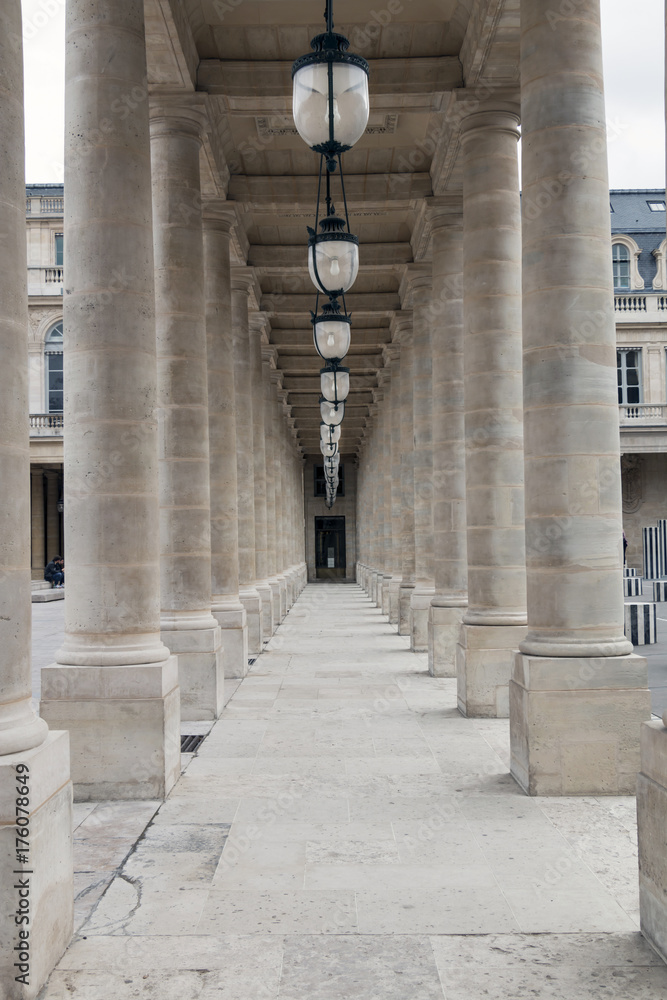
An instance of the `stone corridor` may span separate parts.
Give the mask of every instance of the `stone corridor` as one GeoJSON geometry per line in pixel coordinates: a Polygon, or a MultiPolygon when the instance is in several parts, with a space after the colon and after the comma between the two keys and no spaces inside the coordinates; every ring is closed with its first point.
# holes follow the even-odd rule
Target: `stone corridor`
{"type": "Polygon", "coordinates": [[[414,654],[357,585],[309,584],[236,692],[194,757],[184,757],[185,772],[166,802],[75,804],[75,876],[78,895],[75,938],[40,996],[45,1000],[184,1000],[477,1000],[481,998],[560,1000],[653,999],[667,989],[667,970],[639,935],[634,798],[535,799],[524,796],[508,774],[508,720],[464,720],[456,710],[456,680],[428,677],[425,655],[414,654]]]}

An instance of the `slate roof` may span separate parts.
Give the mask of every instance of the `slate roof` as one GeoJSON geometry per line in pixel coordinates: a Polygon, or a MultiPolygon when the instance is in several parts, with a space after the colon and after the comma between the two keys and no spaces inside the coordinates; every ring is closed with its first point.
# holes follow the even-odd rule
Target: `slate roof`
{"type": "Polygon", "coordinates": [[[648,207],[649,202],[665,202],[665,190],[655,189],[640,190],[610,190],[612,238],[615,233],[631,236],[642,250],[638,263],[640,274],[644,280],[644,291],[650,292],[657,268],[656,261],[651,252],[662,243],[666,235],[666,212],[654,212],[648,207]]]}
{"type": "Polygon", "coordinates": [[[51,183],[47,184],[26,184],[26,197],[36,197],[40,196],[49,197],[58,197],[63,195],[64,187],[63,183],[51,183]]]}

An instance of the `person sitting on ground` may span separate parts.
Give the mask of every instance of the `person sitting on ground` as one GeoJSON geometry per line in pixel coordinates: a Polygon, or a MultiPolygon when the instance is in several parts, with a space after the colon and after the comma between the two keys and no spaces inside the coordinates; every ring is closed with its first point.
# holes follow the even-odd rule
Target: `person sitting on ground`
{"type": "Polygon", "coordinates": [[[53,588],[62,588],[64,579],[64,565],[60,556],[56,555],[47,565],[44,574],[44,579],[52,584],[53,588]]]}

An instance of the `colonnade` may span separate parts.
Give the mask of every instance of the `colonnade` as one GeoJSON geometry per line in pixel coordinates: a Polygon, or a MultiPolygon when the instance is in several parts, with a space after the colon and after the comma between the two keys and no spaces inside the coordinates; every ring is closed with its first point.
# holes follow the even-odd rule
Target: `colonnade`
{"type": "MultiPolygon", "coordinates": [[[[36,717],[30,703],[30,478],[27,422],[27,297],[25,293],[25,239],[20,27],[20,3],[6,0],[1,11],[3,150],[0,207],[12,243],[3,272],[3,371],[12,383],[3,394],[1,504],[13,523],[2,523],[2,602],[0,657],[4,698],[0,718],[0,765],[18,754],[34,768],[40,797],[63,800],[53,816],[53,860],[44,866],[61,872],[55,893],[71,897],[71,777],[78,800],[164,798],[180,775],[180,720],[217,719],[225,703],[225,678],[243,677],[305,585],[302,457],[266,333],[266,317],[256,311],[256,276],[232,251],[231,235],[238,216],[227,201],[203,196],[199,159],[207,123],[205,97],[197,94],[166,94],[119,105],[121,95],[145,93],[146,55],[143,3],[108,6],[73,0],[67,11],[66,188],[65,395],[65,525],[68,569],[64,643],[42,675],[41,720],[36,717]]],[[[63,933],[44,928],[56,943],[67,938],[67,903],[62,903],[63,933]]]]}
{"type": "Polygon", "coordinates": [[[622,534],[618,413],[614,378],[615,344],[599,14],[598,4],[588,5],[585,21],[573,10],[552,23],[548,2],[523,0],[520,93],[495,92],[473,103],[460,93],[462,195],[427,199],[424,224],[432,252],[406,270],[392,338],[401,365],[386,365],[381,395],[367,426],[360,461],[357,520],[359,527],[358,580],[416,651],[428,651],[430,673],[457,678],[459,710],[467,716],[510,717],[512,775],[529,794],[633,793],[638,769],[640,724],[651,717],[646,665],[623,635],[622,534]],[[388,466],[395,484],[400,465],[402,516],[400,524],[380,483],[388,466]],[[396,587],[397,549],[400,553],[399,612],[384,600],[380,582],[388,577],[396,587]],[[523,145],[521,205],[516,150],[521,121],[523,145]]]}

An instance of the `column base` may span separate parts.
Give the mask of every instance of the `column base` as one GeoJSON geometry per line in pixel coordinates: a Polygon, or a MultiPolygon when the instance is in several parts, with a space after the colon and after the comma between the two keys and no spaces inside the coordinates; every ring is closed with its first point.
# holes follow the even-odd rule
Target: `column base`
{"type": "Polygon", "coordinates": [[[398,625],[399,615],[399,592],[401,583],[401,579],[397,577],[392,577],[389,583],[389,607],[388,612],[389,624],[398,625]]]}
{"type": "Polygon", "coordinates": [[[541,657],[517,652],[510,687],[511,773],[519,785],[530,795],[613,795],[634,794],[640,764],[639,747],[641,723],[651,718],[650,694],[647,688],[646,659],[636,655],[588,657],[541,657]]]}
{"type": "Polygon", "coordinates": [[[270,639],[273,633],[273,596],[271,587],[268,582],[256,583],[256,589],[260,596],[261,602],[261,616],[262,644],[269,639],[270,639]]]}
{"type": "Polygon", "coordinates": [[[457,676],[456,656],[457,646],[462,620],[466,610],[466,606],[451,607],[435,606],[431,604],[429,611],[428,624],[428,669],[431,676],[452,678],[457,676]]]}
{"type": "Polygon", "coordinates": [[[400,635],[410,635],[411,631],[410,608],[411,596],[414,589],[414,584],[408,585],[401,584],[399,591],[399,612],[398,631],[400,635]]]}
{"type": "Polygon", "coordinates": [[[410,600],[410,626],[411,650],[415,652],[426,652],[428,648],[428,622],[431,602],[435,593],[434,587],[416,586],[412,592],[410,600]]]}
{"type": "Polygon", "coordinates": [[[280,623],[282,619],[281,615],[280,582],[277,577],[269,580],[269,585],[271,589],[272,599],[272,634],[280,623]]]}
{"type": "Polygon", "coordinates": [[[667,730],[662,722],[652,721],[641,726],[641,770],[637,782],[637,803],[641,932],[664,961],[667,962],[667,853],[665,849],[665,831],[667,827],[667,730]]]}
{"type": "Polygon", "coordinates": [[[165,798],[180,776],[180,699],[177,656],[171,656],[163,662],[120,666],[72,666],[55,663],[43,668],[41,714],[51,729],[69,729],[71,750],[71,771],[75,801],[165,798]]]}
{"type": "Polygon", "coordinates": [[[5,903],[0,914],[0,980],[4,985],[2,996],[8,1000],[32,1000],[38,993],[69,944],[73,929],[72,790],[69,771],[69,740],[67,732],[51,731],[41,746],[0,758],[0,876],[5,903]],[[27,865],[17,862],[16,814],[17,782],[26,777],[29,790],[29,848],[27,865]],[[29,923],[16,924],[15,911],[29,903],[29,923]],[[27,765],[28,773],[17,774],[16,765],[27,765]],[[25,982],[15,981],[21,976],[26,976],[25,982]],[[19,953],[18,946],[23,946],[25,953],[19,953]],[[23,889],[23,901],[18,894],[23,889]]]}
{"type": "Polygon", "coordinates": [[[245,608],[239,603],[238,609],[220,610],[212,610],[213,616],[221,627],[224,673],[226,678],[244,678],[248,671],[248,633],[247,618],[245,608]]]}
{"type": "Polygon", "coordinates": [[[280,606],[280,620],[283,620],[287,612],[287,600],[288,582],[284,574],[281,574],[278,578],[279,582],[280,606]]]}
{"type": "Polygon", "coordinates": [[[389,613],[389,589],[391,581],[391,575],[387,574],[380,575],[381,585],[381,607],[382,613],[388,617],[389,613]]]}
{"type": "Polygon", "coordinates": [[[178,656],[178,681],[180,689],[180,720],[195,721],[214,720],[220,716],[224,706],[224,659],[221,629],[217,624],[214,628],[194,629],[165,629],[160,633],[161,640],[171,653],[178,656]]]}
{"type": "Polygon", "coordinates": [[[509,684],[516,652],[527,631],[527,625],[471,625],[464,622],[461,626],[456,655],[458,707],[463,716],[474,717],[509,718],[509,684]]]}
{"type": "Polygon", "coordinates": [[[239,593],[239,599],[246,612],[248,647],[248,653],[251,657],[259,654],[262,650],[261,604],[261,599],[259,594],[253,589],[249,589],[239,593]]]}

